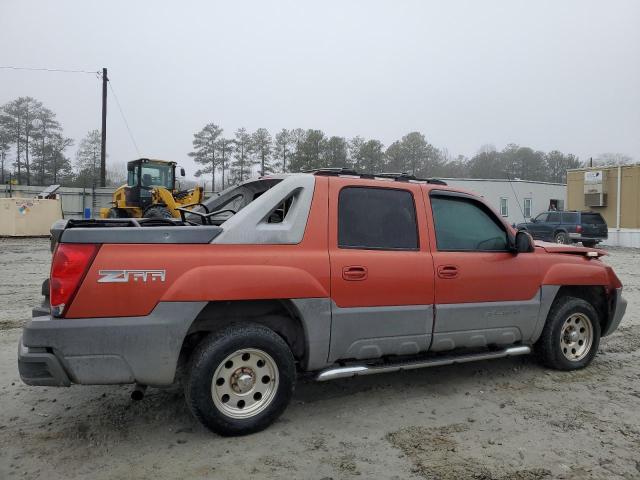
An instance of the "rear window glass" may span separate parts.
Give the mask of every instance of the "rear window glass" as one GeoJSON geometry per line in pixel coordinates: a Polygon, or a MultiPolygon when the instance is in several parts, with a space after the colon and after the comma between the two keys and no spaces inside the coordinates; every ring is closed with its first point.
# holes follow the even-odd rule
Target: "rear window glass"
{"type": "Polygon", "coordinates": [[[589,224],[605,224],[605,222],[601,215],[596,213],[583,213],[582,216],[582,223],[589,224]]]}
{"type": "Polygon", "coordinates": [[[567,213],[562,213],[562,223],[569,224],[574,224],[578,223],[578,213],[569,212],[567,213]]]}
{"type": "Polygon", "coordinates": [[[341,190],[339,195],[338,218],[338,243],[341,248],[379,249],[388,250],[413,250],[418,249],[418,240],[416,216],[412,193],[406,190],[360,187],[346,187],[341,190]]]}

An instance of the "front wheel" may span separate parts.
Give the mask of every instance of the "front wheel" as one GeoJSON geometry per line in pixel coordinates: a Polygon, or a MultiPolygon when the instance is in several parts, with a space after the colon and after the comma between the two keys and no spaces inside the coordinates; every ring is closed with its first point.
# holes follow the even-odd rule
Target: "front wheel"
{"type": "Polygon", "coordinates": [[[192,353],[185,390],[187,403],[195,417],[209,429],[219,434],[227,436],[248,434],[262,430],[275,421],[285,409],[293,394],[296,373],[293,355],[285,341],[273,331],[263,326],[243,324],[230,326],[205,338],[192,353]]]}
{"type": "Polygon", "coordinates": [[[599,318],[597,312],[591,304],[583,299],[572,297],[564,297],[556,302],[550,312],[541,336],[536,345],[543,363],[548,367],[560,370],[572,370],[582,368],[588,365],[596,355],[599,344],[601,333],[599,318]]]}

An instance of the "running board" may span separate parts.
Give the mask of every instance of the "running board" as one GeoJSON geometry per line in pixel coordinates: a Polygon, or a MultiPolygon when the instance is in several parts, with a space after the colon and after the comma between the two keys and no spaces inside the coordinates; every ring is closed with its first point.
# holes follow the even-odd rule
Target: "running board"
{"type": "Polygon", "coordinates": [[[399,371],[472,362],[477,361],[502,358],[513,356],[523,355],[531,353],[531,348],[528,346],[516,346],[497,351],[479,353],[454,356],[448,356],[421,361],[391,364],[375,366],[359,365],[354,365],[327,369],[320,372],[315,379],[318,381],[325,381],[356,376],[395,372],[399,371]]]}

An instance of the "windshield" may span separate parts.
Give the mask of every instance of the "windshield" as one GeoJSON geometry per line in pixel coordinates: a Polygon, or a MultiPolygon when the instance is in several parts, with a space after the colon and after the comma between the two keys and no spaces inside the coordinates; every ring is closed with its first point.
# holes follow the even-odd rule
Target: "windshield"
{"type": "Polygon", "coordinates": [[[174,172],[173,165],[166,164],[142,163],[140,166],[128,172],[128,186],[136,186],[138,181],[138,171],[140,171],[140,185],[144,187],[164,187],[170,190],[174,189],[174,172]]]}

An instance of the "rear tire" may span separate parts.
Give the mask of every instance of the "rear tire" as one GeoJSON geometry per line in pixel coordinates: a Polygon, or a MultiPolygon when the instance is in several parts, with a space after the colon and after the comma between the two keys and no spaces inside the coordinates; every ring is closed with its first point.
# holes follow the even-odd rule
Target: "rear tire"
{"type": "Polygon", "coordinates": [[[582,245],[585,247],[590,248],[594,248],[597,244],[597,242],[593,241],[582,241],[582,245]]]}
{"type": "Polygon", "coordinates": [[[166,218],[170,219],[173,218],[171,213],[167,207],[163,206],[152,206],[147,209],[144,213],[144,218],[166,218]]]}
{"type": "Polygon", "coordinates": [[[562,244],[570,244],[568,235],[564,232],[557,232],[554,237],[554,239],[555,243],[562,244]]]}
{"type": "Polygon", "coordinates": [[[573,370],[583,368],[590,364],[597,352],[601,334],[600,320],[594,307],[588,302],[580,298],[566,296],[555,301],[548,316],[542,333],[536,345],[536,349],[542,361],[547,367],[560,370],[573,370]]]}
{"type": "Polygon", "coordinates": [[[286,342],[276,333],[264,326],[251,324],[229,326],[206,337],[196,348],[190,358],[185,387],[185,399],[192,413],[202,424],[212,431],[224,436],[244,435],[262,430],[275,421],[283,412],[289,403],[294,390],[296,375],[294,357],[286,342]]]}

